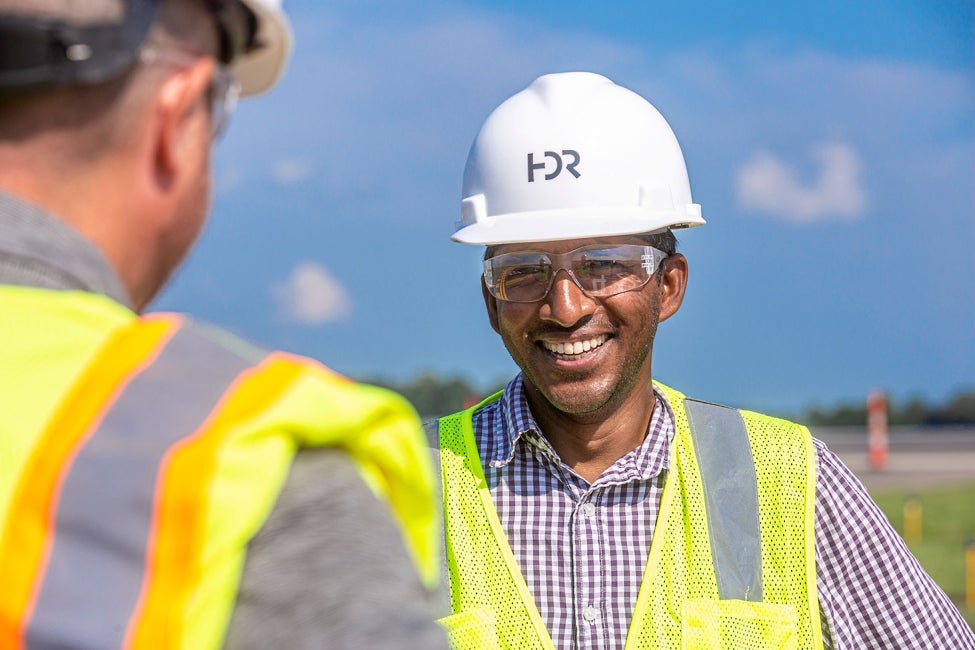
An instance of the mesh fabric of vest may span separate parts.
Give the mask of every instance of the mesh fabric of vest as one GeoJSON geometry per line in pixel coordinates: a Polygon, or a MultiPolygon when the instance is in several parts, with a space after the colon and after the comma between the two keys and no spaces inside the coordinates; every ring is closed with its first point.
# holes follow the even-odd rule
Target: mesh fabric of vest
{"type": "Polygon", "coordinates": [[[702,485],[682,394],[660,385],[672,407],[677,431],[669,471],[644,579],[626,648],[733,648],[737,650],[780,648],[822,648],[815,580],[813,513],[815,478],[815,463],[811,437],[804,427],[751,412],[742,412],[756,469],[762,549],[762,602],[720,599],[715,578],[702,485]]]}
{"type": "MultiPolygon", "coordinates": [[[[671,463],[646,570],[626,645],[627,650],[650,648],[762,648],[821,648],[813,547],[813,508],[815,464],[811,439],[805,427],[753,413],[742,411],[756,467],[762,549],[763,601],[720,600],[714,571],[703,492],[682,394],[660,385],[674,411],[677,434],[672,450],[671,463]]],[[[448,561],[454,614],[441,620],[455,648],[547,648],[553,647],[508,545],[487,487],[470,426],[474,411],[500,396],[496,395],[469,410],[441,419],[440,428],[448,561]]]]}
{"type": "MultiPolygon", "coordinates": [[[[444,485],[446,548],[453,614],[438,621],[447,632],[453,648],[474,650],[487,648],[516,649],[554,648],[504,535],[488,490],[471,430],[471,414],[484,403],[453,417],[443,418],[440,425],[441,462],[444,485]]],[[[485,403],[498,398],[496,394],[485,403]]]]}

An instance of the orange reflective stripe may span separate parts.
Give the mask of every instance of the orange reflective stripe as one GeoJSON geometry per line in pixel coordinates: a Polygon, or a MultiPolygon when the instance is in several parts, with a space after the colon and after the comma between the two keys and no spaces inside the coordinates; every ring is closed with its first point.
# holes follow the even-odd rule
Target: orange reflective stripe
{"type": "Polygon", "coordinates": [[[12,501],[0,540],[0,648],[23,649],[25,627],[34,606],[53,542],[54,521],[63,482],[78,452],[96,429],[122,389],[151,362],[182,322],[172,315],[143,319],[138,326],[124,328],[102,349],[74,387],[40,438],[24,470],[12,501]]]}
{"type": "MultiPolygon", "coordinates": [[[[80,647],[115,648],[122,646],[146,581],[147,560],[157,509],[156,490],[163,461],[179,443],[205,423],[239,375],[260,360],[253,349],[241,356],[241,348],[232,349],[217,342],[206,329],[186,324],[172,335],[153,360],[129,381],[76,456],[64,478],[54,522],[56,528],[44,576],[23,634],[27,646],[69,639],[80,647]],[[98,585],[98,598],[92,598],[92,585],[98,585]]],[[[184,507],[197,508],[197,503],[188,503],[184,507]]]]}
{"type": "Polygon", "coordinates": [[[147,560],[147,576],[136,613],[128,630],[126,647],[152,649],[163,647],[176,647],[182,633],[179,624],[183,616],[172,614],[184,610],[186,601],[203,578],[201,554],[208,501],[206,493],[214,471],[216,455],[238,423],[254,416],[283,393],[307,365],[285,354],[275,354],[266,358],[260,365],[241,374],[228,390],[209,418],[196,431],[172,447],[162,464],[156,489],[157,510],[147,560]],[[187,503],[199,504],[194,508],[184,508],[187,503]]]}

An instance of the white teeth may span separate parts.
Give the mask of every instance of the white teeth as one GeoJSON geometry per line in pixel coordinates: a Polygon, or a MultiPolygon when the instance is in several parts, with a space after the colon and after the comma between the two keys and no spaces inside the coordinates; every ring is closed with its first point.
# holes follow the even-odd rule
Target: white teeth
{"type": "Polygon", "coordinates": [[[607,339],[607,335],[601,335],[594,338],[583,341],[577,341],[573,343],[556,343],[542,342],[543,347],[556,354],[569,356],[578,355],[592,350],[601,346],[607,339]]]}

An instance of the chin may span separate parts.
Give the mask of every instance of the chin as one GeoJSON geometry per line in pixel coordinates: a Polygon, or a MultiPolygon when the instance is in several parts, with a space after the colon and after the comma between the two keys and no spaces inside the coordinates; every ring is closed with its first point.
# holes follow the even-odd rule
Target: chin
{"type": "Polygon", "coordinates": [[[590,382],[578,382],[576,385],[564,384],[540,388],[539,391],[546,401],[556,410],[571,415],[582,415],[597,412],[612,402],[614,394],[612,390],[604,386],[595,386],[590,382]]]}

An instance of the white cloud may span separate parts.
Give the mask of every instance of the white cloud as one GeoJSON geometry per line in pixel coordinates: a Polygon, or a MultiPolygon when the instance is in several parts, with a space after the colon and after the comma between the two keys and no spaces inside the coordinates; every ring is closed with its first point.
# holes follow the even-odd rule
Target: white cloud
{"type": "Polygon", "coordinates": [[[313,173],[313,165],[305,160],[291,159],[289,160],[279,160],[274,163],[272,167],[272,175],[274,179],[279,185],[288,186],[297,184],[311,177],[313,173]]]}
{"type": "Polygon", "coordinates": [[[737,177],[737,197],[740,207],[744,210],[790,221],[804,223],[829,220],[853,220],[863,216],[867,206],[867,197],[861,182],[859,157],[851,146],[840,143],[816,145],[811,155],[819,164],[816,177],[804,182],[796,167],[767,152],[759,152],[740,168],[737,177]]]}
{"type": "Polygon", "coordinates": [[[278,304],[280,313],[286,320],[304,325],[317,325],[344,320],[351,314],[351,300],[345,288],[321,265],[311,262],[302,262],[295,267],[286,282],[275,284],[272,288],[272,295],[278,304]]]}

